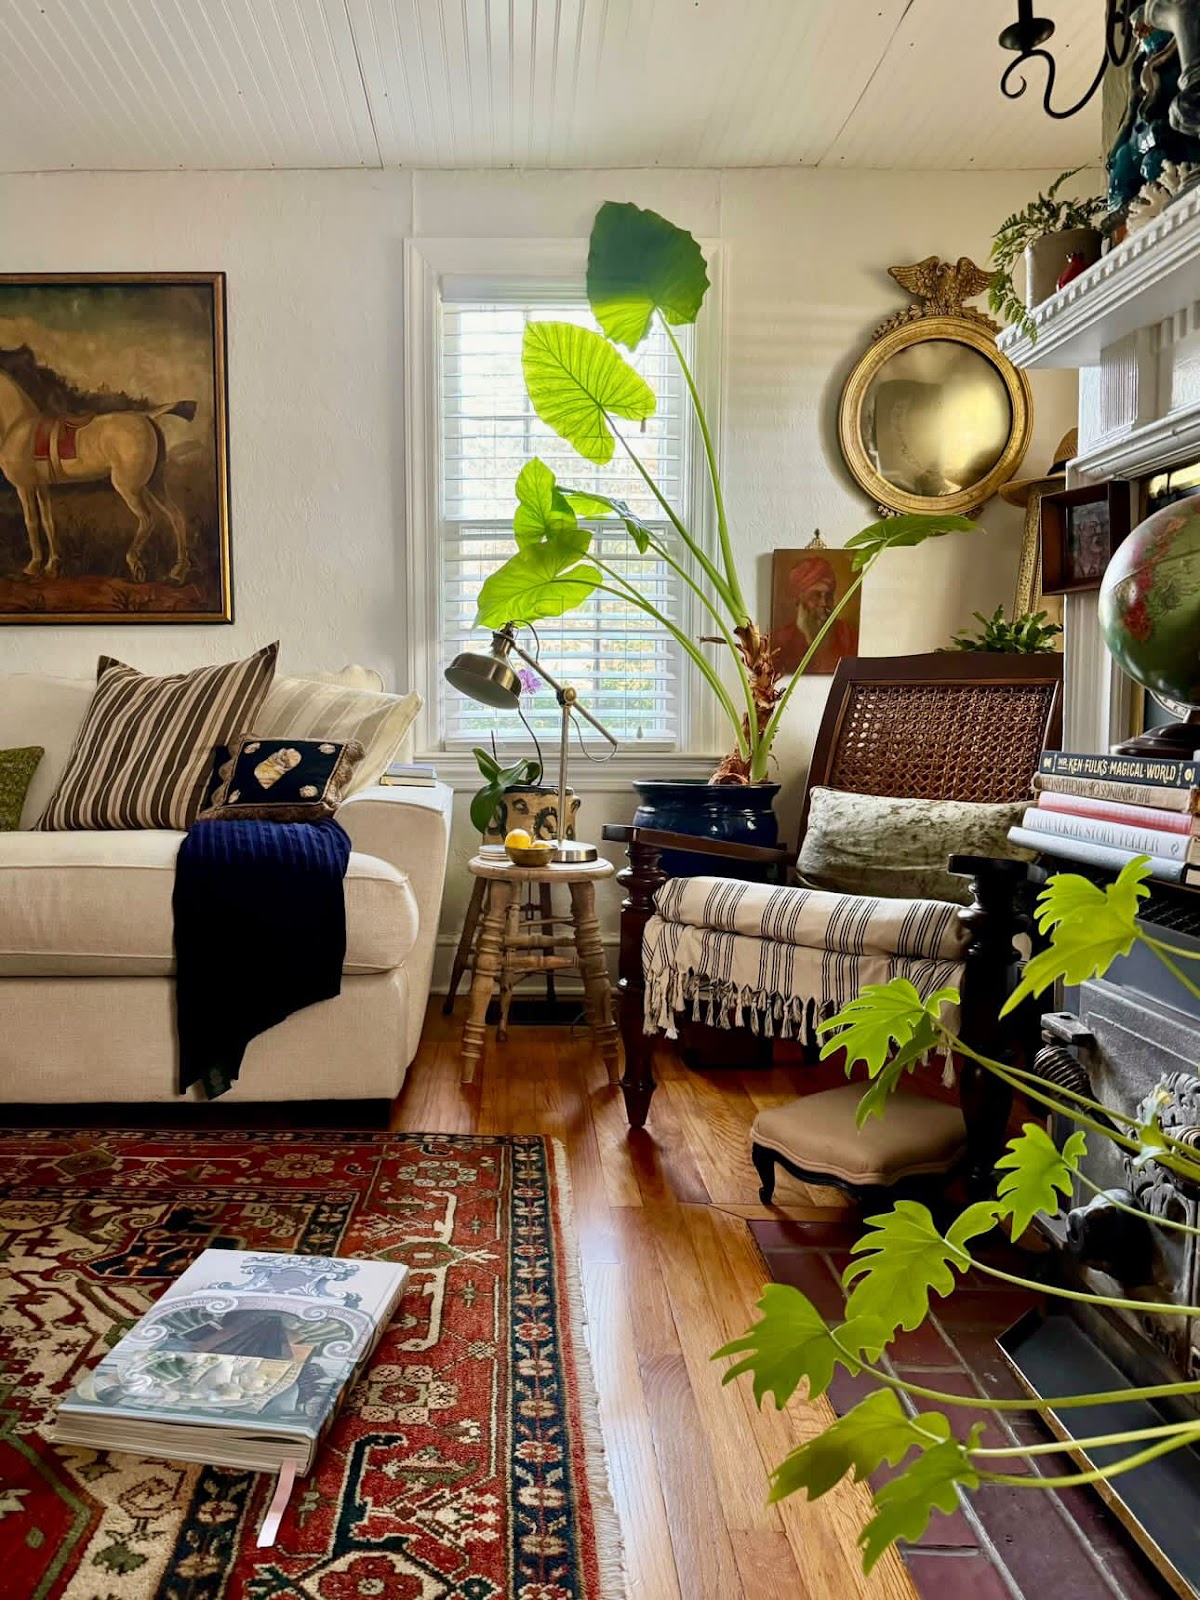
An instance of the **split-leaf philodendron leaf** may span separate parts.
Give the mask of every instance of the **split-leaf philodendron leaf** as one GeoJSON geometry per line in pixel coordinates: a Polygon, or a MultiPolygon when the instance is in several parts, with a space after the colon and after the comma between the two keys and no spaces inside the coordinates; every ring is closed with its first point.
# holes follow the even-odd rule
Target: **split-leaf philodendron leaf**
{"type": "MultiPolygon", "coordinates": [[[[860,1534],[858,1542],[863,1551],[864,1572],[868,1573],[890,1545],[902,1538],[915,1543],[924,1535],[934,1508],[950,1514],[958,1507],[956,1484],[971,1490],[979,1486],[980,1476],[970,1463],[969,1451],[979,1448],[984,1424],[974,1424],[965,1443],[951,1438],[925,1448],[900,1474],[881,1486],[874,1494],[876,1513],[860,1534]]],[[[936,1413],[919,1417],[919,1423],[930,1424],[942,1419],[936,1413]]]]}
{"type": "Polygon", "coordinates": [[[818,1031],[831,1034],[821,1049],[822,1060],[844,1048],[848,1067],[862,1060],[873,1077],[879,1073],[894,1046],[904,1047],[931,1024],[937,1026],[943,1004],[957,1004],[959,996],[956,990],[944,987],[924,1002],[910,980],[897,977],[884,984],[868,985],[838,1013],[818,1024],[818,1031]]]}
{"type": "Polygon", "coordinates": [[[644,339],[656,309],[673,325],[690,324],[696,319],[709,284],[704,256],[694,237],[655,212],[629,203],[606,202],[598,211],[591,233],[587,274],[587,297],[597,321],[607,337],[633,350],[644,339]]]}
{"type": "Polygon", "coordinates": [[[1012,1217],[1012,1238],[1019,1239],[1039,1211],[1055,1215],[1059,1208],[1059,1195],[1068,1196],[1072,1193],[1072,1175],[1086,1151],[1086,1136],[1081,1130],[1071,1134],[1060,1151],[1043,1127],[1035,1123],[1026,1123],[1021,1134],[1009,1141],[1005,1153],[995,1164],[1004,1171],[997,1188],[1002,1210],[1012,1217]]]}
{"type": "Polygon", "coordinates": [[[1037,921],[1042,933],[1052,929],[1050,945],[1027,962],[1022,979],[1000,1012],[1005,1016],[1029,996],[1039,995],[1060,978],[1072,986],[1105,972],[1117,955],[1127,955],[1138,937],[1136,920],[1140,901],[1149,893],[1145,880],[1149,871],[1149,858],[1142,855],[1124,866],[1116,880],[1101,888],[1077,874],[1060,874],[1053,877],[1039,897],[1037,921]]]}
{"type": "Polygon", "coordinates": [[[848,1294],[846,1313],[848,1321],[864,1316],[883,1322],[890,1338],[898,1328],[910,1330],[919,1326],[928,1313],[930,1293],[948,1296],[955,1286],[954,1270],[965,1273],[971,1262],[964,1245],[971,1236],[986,1232],[995,1224],[998,1207],[993,1203],[972,1205],[957,1219],[945,1237],[938,1230],[927,1207],[912,1200],[900,1200],[891,1212],[867,1219],[869,1230],[850,1247],[855,1258],[842,1275],[848,1294]]]}
{"type": "Polygon", "coordinates": [[[831,1331],[818,1311],[801,1292],[786,1285],[766,1284],[757,1308],[763,1315],[743,1336],[719,1349],[711,1359],[738,1356],[742,1358],[723,1375],[725,1384],[746,1372],[752,1372],[754,1397],[760,1408],[767,1393],[773,1396],[778,1410],[793,1396],[802,1379],[807,1381],[809,1400],[820,1396],[827,1389],[837,1364],[853,1375],[860,1369],[859,1357],[868,1351],[873,1357],[887,1344],[887,1330],[871,1319],[855,1319],[831,1331]]]}
{"type": "Polygon", "coordinates": [[[608,416],[639,422],[654,414],[657,399],[648,384],[602,335],[572,323],[539,320],[526,325],[523,342],[522,364],[527,393],[539,417],[590,462],[605,465],[613,455],[615,440],[608,416]]]}

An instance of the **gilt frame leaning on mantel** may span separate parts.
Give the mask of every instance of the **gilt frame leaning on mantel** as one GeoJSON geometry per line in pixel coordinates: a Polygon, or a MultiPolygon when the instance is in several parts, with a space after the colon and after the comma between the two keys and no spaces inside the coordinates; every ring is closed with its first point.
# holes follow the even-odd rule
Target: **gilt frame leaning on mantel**
{"type": "Polygon", "coordinates": [[[219,272],[0,275],[0,624],[227,623],[233,621],[229,511],[225,275],[219,272]]]}
{"type": "Polygon", "coordinates": [[[839,412],[839,439],[845,463],[857,483],[884,512],[966,514],[976,511],[1018,470],[1032,434],[1032,397],[1028,378],[996,349],[997,322],[964,302],[987,288],[992,276],[965,257],[952,264],[931,256],[920,262],[887,269],[919,302],[892,315],[876,329],[869,347],[855,365],[843,389],[839,412]]]}

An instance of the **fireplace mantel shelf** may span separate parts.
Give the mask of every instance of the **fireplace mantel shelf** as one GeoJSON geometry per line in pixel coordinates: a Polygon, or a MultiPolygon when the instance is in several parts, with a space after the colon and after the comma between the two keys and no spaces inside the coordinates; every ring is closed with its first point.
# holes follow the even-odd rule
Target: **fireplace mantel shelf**
{"type": "Polygon", "coordinates": [[[1102,351],[1128,335],[1172,317],[1200,297],[1200,192],[1198,188],[1168,207],[1157,218],[1031,312],[1037,340],[1014,328],[1001,332],[998,346],[1018,368],[1076,368],[1100,365],[1102,351]]]}

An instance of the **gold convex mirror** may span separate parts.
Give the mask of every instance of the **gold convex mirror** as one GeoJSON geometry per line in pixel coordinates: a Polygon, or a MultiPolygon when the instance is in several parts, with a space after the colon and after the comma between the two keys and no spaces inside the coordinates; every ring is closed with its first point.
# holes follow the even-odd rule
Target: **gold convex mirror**
{"type": "Polygon", "coordinates": [[[1016,471],[1027,449],[1033,424],[1029,381],[994,346],[997,323],[962,302],[985,289],[991,277],[964,257],[952,265],[931,257],[917,264],[889,268],[892,277],[921,301],[882,323],[844,386],[839,417],[839,436],[844,459],[857,482],[883,510],[959,514],[979,508],[1016,471]]]}

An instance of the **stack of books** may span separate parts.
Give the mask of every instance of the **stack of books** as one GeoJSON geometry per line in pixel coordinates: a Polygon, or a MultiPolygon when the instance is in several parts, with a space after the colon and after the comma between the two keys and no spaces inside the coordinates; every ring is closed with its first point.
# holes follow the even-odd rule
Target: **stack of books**
{"type": "Polygon", "coordinates": [[[385,786],[433,787],[437,780],[436,768],[431,765],[392,762],[378,781],[385,786]]]}
{"type": "Polygon", "coordinates": [[[1200,759],[1174,760],[1115,755],[1046,752],[1034,781],[1035,803],[1025,812],[1021,825],[1010,830],[1009,842],[1042,853],[1116,871],[1138,856],[1149,856],[1151,876],[1165,881],[1200,884],[1200,759]]]}

